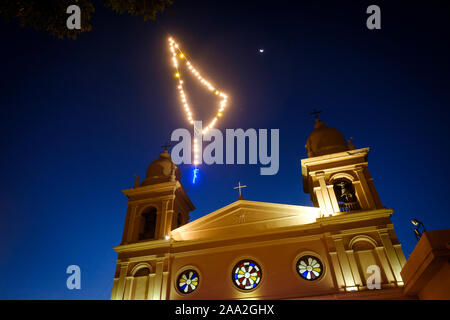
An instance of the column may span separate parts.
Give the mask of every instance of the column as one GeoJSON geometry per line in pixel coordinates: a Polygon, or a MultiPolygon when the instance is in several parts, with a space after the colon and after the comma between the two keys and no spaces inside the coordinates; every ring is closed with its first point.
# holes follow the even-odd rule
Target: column
{"type": "Polygon", "coordinates": [[[357,199],[362,210],[369,210],[370,208],[370,206],[365,195],[365,193],[361,184],[360,181],[353,181],[353,184],[352,182],[356,195],[357,199]]]}
{"type": "Polygon", "coordinates": [[[340,212],[339,203],[338,205],[337,197],[336,197],[333,185],[327,185],[328,193],[331,200],[332,205],[334,213],[337,214],[341,213],[340,212]]]}
{"type": "Polygon", "coordinates": [[[167,289],[169,277],[167,276],[169,275],[168,271],[164,271],[163,274],[163,278],[161,294],[161,300],[166,300],[167,298],[167,289]]]}
{"type": "Polygon", "coordinates": [[[325,210],[325,204],[321,189],[319,188],[321,187],[316,187],[312,190],[314,190],[315,194],[319,207],[321,210],[321,218],[323,215],[324,217],[326,213],[325,210]]]}
{"type": "Polygon", "coordinates": [[[347,250],[346,252],[348,256],[354,280],[356,285],[358,286],[362,286],[363,283],[362,283],[361,279],[360,274],[357,263],[354,256],[354,251],[352,250],[347,250]]]}
{"type": "Polygon", "coordinates": [[[154,273],[150,273],[148,277],[148,289],[146,294],[146,298],[147,300],[151,300],[153,299],[154,287],[155,279],[155,275],[154,273]]]}
{"type": "Polygon", "coordinates": [[[122,237],[121,244],[127,244],[128,242],[128,233],[129,235],[130,222],[132,214],[133,211],[131,206],[129,204],[128,206],[125,221],[124,229],[122,237]]]}
{"type": "Polygon", "coordinates": [[[338,258],[341,266],[345,284],[347,292],[348,291],[357,290],[352,274],[351,267],[344,247],[342,238],[335,238],[334,240],[336,248],[338,258]]]}
{"type": "Polygon", "coordinates": [[[340,291],[345,290],[345,284],[341,269],[337,255],[337,253],[335,252],[330,252],[331,260],[332,262],[338,288],[340,291]]]}
{"type": "Polygon", "coordinates": [[[333,216],[334,212],[330,197],[325,180],[325,177],[323,172],[319,172],[315,174],[319,182],[320,188],[322,194],[325,207],[324,206],[323,211],[325,211],[327,216],[332,214],[333,216]]]}
{"type": "Polygon", "coordinates": [[[171,207],[173,204],[173,200],[171,199],[167,199],[169,200],[163,200],[162,203],[162,209],[158,216],[159,220],[159,222],[157,222],[158,228],[156,231],[157,233],[157,239],[164,239],[167,234],[171,231],[171,224],[172,220],[173,210],[171,207]]]}
{"type": "Polygon", "coordinates": [[[133,242],[138,239],[138,235],[135,235],[136,224],[137,216],[137,207],[135,206],[132,207],[130,214],[131,215],[129,218],[128,227],[126,231],[127,232],[127,236],[126,239],[127,243],[133,242]]]}
{"type": "Polygon", "coordinates": [[[398,258],[400,262],[401,268],[403,268],[406,263],[406,259],[404,255],[403,251],[400,244],[396,245],[394,245],[394,247],[396,251],[398,258]]]}
{"type": "Polygon", "coordinates": [[[133,288],[134,278],[133,276],[128,276],[127,278],[126,276],[125,287],[123,300],[131,300],[131,296],[133,288]]]}
{"type": "Polygon", "coordinates": [[[375,203],[373,199],[371,191],[367,183],[366,176],[365,178],[364,171],[364,167],[360,166],[355,168],[355,171],[357,175],[359,181],[360,181],[363,192],[364,197],[365,197],[370,209],[376,209],[375,203]]]}
{"type": "Polygon", "coordinates": [[[111,300],[116,300],[116,295],[118,283],[118,278],[114,278],[113,282],[113,286],[111,296],[111,300]]]}
{"type": "Polygon", "coordinates": [[[153,300],[160,300],[161,298],[161,293],[163,281],[163,261],[162,259],[158,259],[156,263],[155,274],[153,290],[153,300]]]}
{"type": "Polygon", "coordinates": [[[396,252],[394,248],[388,232],[386,231],[381,231],[379,232],[381,239],[381,240],[386,251],[388,260],[392,268],[392,270],[396,279],[398,285],[403,285],[403,281],[400,273],[402,269],[398,258],[396,252]]]}
{"type": "Polygon", "coordinates": [[[123,300],[124,296],[125,284],[128,271],[129,262],[122,262],[120,266],[120,270],[118,283],[117,287],[115,300],[123,300]]]}
{"type": "Polygon", "coordinates": [[[390,284],[395,283],[395,279],[393,274],[392,273],[391,268],[388,261],[386,256],[384,247],[376,247],[375,250],[381,264],[382,270],[383,270],[386,277],[388,283],[390,284]]]}

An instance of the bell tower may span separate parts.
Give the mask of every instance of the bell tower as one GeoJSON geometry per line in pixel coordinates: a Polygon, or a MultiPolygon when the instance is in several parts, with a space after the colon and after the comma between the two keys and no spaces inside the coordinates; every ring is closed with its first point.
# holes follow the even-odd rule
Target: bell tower
{"type": "Polygon", "coordinates": [[[187,223],[189,219],[189,212],[195,209],[180,182],[180,170],[172,161],[169,152],[165,150],[159,157],[148,166],[144,180],[140,182],[138,176],[132,189],[122,190],[129,200],[121,244],[113,248],[119,253],[113,286],[112,299],[151,299],[155,300],[164,299],[167,288],[167,274],[170,264],[169,258],[171,238],[171,231],[187,223]],[[167,247],[156,254],[150,249],[156,245],[167,247]]]}
{"type": "Polygon", "coordinates": [[[306,146],[308,158],[301,160],[304,193],[309,193],[315,206],[320,207],[323,216],[337,215],[356,211],[380,209],[384,208],[378,195],[368,169],[368,156],[369,148],[356,149],[351,142],[347,143],[345,138],[339,130],[328,126],[317,117],[314,129],[307,139],[306,146]]]}
{"type": "Polygon", "coordinates": [[[390,218],[394,210],[383,207],[368,169],[368,158],[369,148],[356,149],[350,141],[348,143],[340,131],[327,125],[317,117],[314,129],[307,139],[306,146],[308,158],[301,160],[303,187],[304,193],[309,193],[314,206],[320,208],[320,218],[317,219],[324,231],[324,237],[333,266],[336,283],[340,290],[345,292],[367,290],[369,281],[370,270],[379,270],[380,288],[399,288],[403,286],[403,282],[400,272],[406,261],[398,239],[395,234],[393,225],[390,218]]]}
{"type": "Polygon", "coordinates": [[[159,157],[148,166],[145,179],[140,184],[138,177],[133,189],[124,190],[123,193],[129,198],[126,220],[122,240],[122,244],[126,244],[144,241],[163,239],[170,235],[170,231],[187,223],[189,219],[189,213],[194,207],[184,190],[180,182],[180,172],[175,163],[173,163],[167,150],[165,150],[159,157]]]}

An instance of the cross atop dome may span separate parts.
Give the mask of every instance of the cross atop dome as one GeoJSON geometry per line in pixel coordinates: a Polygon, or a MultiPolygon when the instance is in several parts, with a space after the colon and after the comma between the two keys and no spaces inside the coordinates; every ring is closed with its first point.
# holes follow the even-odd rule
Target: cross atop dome
{"type": "Polygon", "coordinates": [[[173,146],[168,142],[165,143],[165,144],[160,147],[164,149],[162,150],[165,151],[167,150],[168,152],[168,148],[170,148],[173,146]]]}
{"type": "Polygon", "coordinates": [[[312,112],[309,114],[315,116],[316,119],[320,118],[319,117],[318,115],[324,111],[320,110],[317,110],[315,107],[312,112]]]}

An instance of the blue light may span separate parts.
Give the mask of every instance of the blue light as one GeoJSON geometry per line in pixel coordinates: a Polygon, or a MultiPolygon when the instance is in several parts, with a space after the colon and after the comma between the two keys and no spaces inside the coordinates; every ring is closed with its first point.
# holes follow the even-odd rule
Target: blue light
{"type": "Polygon", "coordinates": [[[197,175],[197,174],[199,170],[198,168],[194,168],[193,173],[193,179],[192,183],[194,184],[196,183],[197,175]]]}

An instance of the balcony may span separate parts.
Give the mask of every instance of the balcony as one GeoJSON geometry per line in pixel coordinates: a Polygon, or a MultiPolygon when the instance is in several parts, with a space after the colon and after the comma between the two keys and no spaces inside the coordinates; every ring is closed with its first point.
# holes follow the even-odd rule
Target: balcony
{"type": "Polygon", "coordinates": [[[340,212],[347,212],[356,211],[361,209],[358,203],[359,202],[349,202],[345,203],[341,202],[343,203],[339,203],[340,212]]]}

